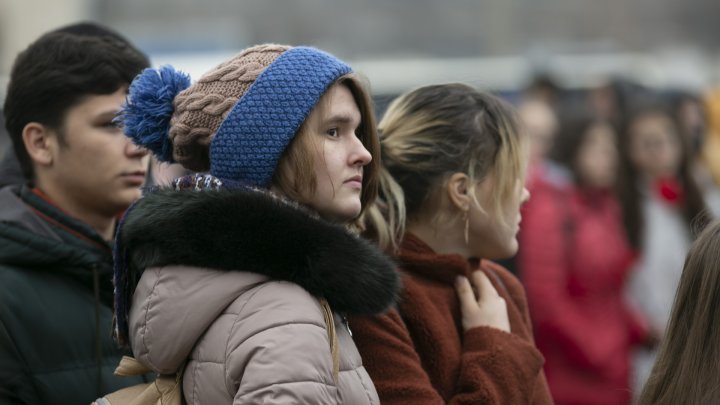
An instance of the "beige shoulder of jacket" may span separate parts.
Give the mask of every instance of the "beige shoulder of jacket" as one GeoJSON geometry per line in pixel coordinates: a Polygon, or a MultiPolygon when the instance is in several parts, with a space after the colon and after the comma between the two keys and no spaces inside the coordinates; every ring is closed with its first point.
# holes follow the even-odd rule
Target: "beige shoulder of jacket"
{"type": "Polygon", "coordinates": [[[333,379],[333,363],[325,320],[319,301],[297,285],[289,282],[273,281],[254,273],[220,271],[180,266],[146,269],[135,292],[130,317],[130,332],[132,347],[136,358],[158,372],[171,374],[187,360],[182,388],[188,404],[256,403],[379,404],[375,389],[362,364],[359,354],[341,316],[335,314],[334,319],[340,355],[340,371],[337,383],[333,379]]]}

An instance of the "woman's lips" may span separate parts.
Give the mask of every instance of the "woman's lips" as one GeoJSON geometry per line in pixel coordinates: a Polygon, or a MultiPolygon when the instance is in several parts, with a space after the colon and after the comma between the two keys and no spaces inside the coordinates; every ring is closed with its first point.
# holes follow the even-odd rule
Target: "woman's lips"
{"type": "Polygon", "coordinates": [[[351,187],[361,189],[362,187],[362,177],[360,176],[355,176],[345,181],[345,183],[350,185],[351,187]]]}

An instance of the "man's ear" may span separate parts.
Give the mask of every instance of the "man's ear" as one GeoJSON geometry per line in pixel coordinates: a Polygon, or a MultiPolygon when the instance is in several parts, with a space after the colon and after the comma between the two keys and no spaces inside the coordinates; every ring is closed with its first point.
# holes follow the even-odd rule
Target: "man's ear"
{"type": "Polygon", "coordinates": [[[47,127],[37,122],[30,122],[23,128],[22,137],[26,150],[33,163],[42,166],[48,166],[52,165],[57,145],[57,135],[47,127]]]}
{"type": "Polygon", "coordinates": [[[457,172],[451,175],[446,184],[445,189],[451,204],[461,211],[465,212],[469,210],[472,199],[468,192],[470,179],[466,173],[457,172]]]}

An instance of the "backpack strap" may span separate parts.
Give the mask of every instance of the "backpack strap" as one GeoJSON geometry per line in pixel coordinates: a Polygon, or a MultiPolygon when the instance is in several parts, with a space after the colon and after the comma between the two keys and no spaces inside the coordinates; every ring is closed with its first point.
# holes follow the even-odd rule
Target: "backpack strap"
{"type": "Polygon", "coordinates": [[[133,357],[129,356],[123,356],[120,362],[114,371],[114,375],[119,376],[133,376],[145,374],[153,372],[152,370],[133,357]]]}
{"type": "MultiPolygon", "coordinates": [[[[167,405],[179,405],[184,404],[182,389],[182,377],[186,363],[183,363],[175,374],[162,375],[158,375],[154,381],[130,386],[108,394],[101,398],[95,400],[91,405],[154,405],[158,404],[167,405]]],[[[153,371],[131,356],[123,356],[114,374],[118,376],[134,376],[146,374],[153,371]]]]}

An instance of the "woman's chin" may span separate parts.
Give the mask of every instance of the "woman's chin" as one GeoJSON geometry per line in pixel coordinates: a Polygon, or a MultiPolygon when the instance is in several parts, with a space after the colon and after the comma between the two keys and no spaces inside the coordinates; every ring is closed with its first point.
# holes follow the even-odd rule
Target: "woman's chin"
{"type": "Polygon", "coordinates": [[[329,212],[321,213],[322,217],[327,220],[334,223],[345,224],[349,223],[357,219],[361,212],[361,207],[347,207],[349,208],[333,210],[329,212]]]}

